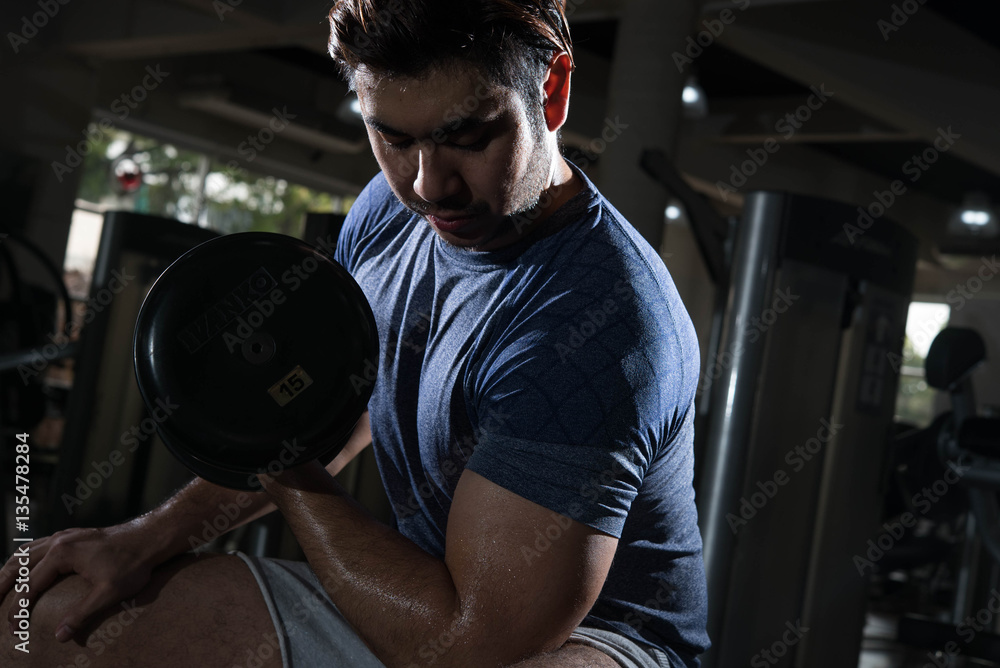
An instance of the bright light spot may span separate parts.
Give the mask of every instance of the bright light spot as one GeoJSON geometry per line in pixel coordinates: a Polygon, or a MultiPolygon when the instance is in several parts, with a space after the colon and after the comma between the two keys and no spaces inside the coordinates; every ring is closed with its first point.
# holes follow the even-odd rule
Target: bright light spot
{"type": "Polygon", "coordinates": [[[971,226],[986,226],[990,221],[991,217],[989,212],[985,211],[969,210],[962,211],[961,218],[962,222],[971,226]]]}
{"type": "Polygon", "coordinates": [[[229,201],[246,202],[251,199],[251,190],[247,183],[234,183],[230,189],[230,196],[229,201]]]}
{"type": "Polygon", "coordinates": [[[224,173],[212,172],[206,177],[205,184],[205,193],[208,198],[213,199],[220,198],[232,182],[224,173]]]}
{"type": "Polygon", "coordinates": [[[689,85],[683,89],[682,96],[683,103],[694,104],[698,102],[700,98],[700,94],[697,88],[689,85]]]}
{"type": "Polygon", "coordinates": [[[120,156],[128,147],[129,143],[127,140],[120,138],[115,138],[108,146],[105,152],[105,157],[109,159],[114,159],[120,156]]]}
{"type": "Polygon", "coordinates": [[[175,216],[178,221],[185,223],[195,223],[193,212],[193,206],[194,202],[192,197],[188,195],[182,195],[177,199],[175,216]]]}
{"type": "Polygon", "coordinates": [[[666,217],[671,220],[676,220],[680,218],[681,214],[680,208],[674,205],[669,205],[666,210],[666,217]]]}
{"type": "Polygon", "coordinates": [[[912,302],[909,307],[905,330],[916,354],[925,358],[932,342],[937,333],[946,326],[950,316],[950,309],[947,304],[912,302]]]}
{"type": "Polygon", "coordinates": [[[175,159],[178,155],[176,148],[166,143],[163,147],[164,154],[170,159],[175,159]]]}
{"type": "Polygon", "coordinates": [[[97,255],[100,237],[103,226],[104,215],[79,209],[75,209],[72,216],[66,251],[64,266],[66,270],[80,270],[89,273],[93,268],[97,255]]]}
{"type": "Polygon", "coordinates": [[[360,117],[362,113],[360,102],[357,98],[351,100],[349,108],[350,108],[351,112],[355,114],[360,117]]]}

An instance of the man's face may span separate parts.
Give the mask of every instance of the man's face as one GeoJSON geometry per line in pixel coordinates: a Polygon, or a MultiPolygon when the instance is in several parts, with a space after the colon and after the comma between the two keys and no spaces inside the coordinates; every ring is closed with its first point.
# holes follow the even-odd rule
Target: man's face
{"type": "Polygon", "coordinates": [[[492,86],[473,66],[457,65],[433,71],[421,79],[392,79],[359,72],[356,87],[374,153],[394,193],[405,206],[420,214],[443,240],[455,246],[481,251],[498,249],[519,239],[519,230],[511,218],[532,210],[552,179],[554,139],[550,137],[540,110],[526,110],[522,97],[510,89],[492,86]],[[528,113],[535,114],[534,123],[528,113]]]}

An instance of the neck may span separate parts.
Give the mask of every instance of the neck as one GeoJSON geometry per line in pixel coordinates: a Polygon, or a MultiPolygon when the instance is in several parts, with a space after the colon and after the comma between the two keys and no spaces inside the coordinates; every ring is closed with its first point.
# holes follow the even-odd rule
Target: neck
{"type": "Polygon", "coordinates": [[[543,221],[584,188],[584,184],[561,155],[557,154],[550,171],[549,184],[541,196],[531,227],[535,227],[543,221]]]}
{"type": "Polygon", "coordinates": [[[584,184],[562,156],[557,153],[549,173],[548,184],[541,195],[537,206],[530,211],[512,217],[512,226],[502,235],[474,249],[478,251],[497,250],[526,237],[536,237],[546,228],[544,221],[574,196],[584,189],[584,184]]]}

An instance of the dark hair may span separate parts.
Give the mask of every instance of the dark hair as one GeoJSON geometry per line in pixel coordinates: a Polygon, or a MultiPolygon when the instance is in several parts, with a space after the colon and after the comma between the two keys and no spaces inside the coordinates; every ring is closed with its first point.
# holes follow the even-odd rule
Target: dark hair
{"type": "Polygon", "coordinates": [[[328,51],[353,89],[357,70],[362,67],[385,75],[418,78],[439,66],[462,62],[476,65],[492,83],[518,90],[527,104],[539,106],[541,80],[554,53],[567,52],[572,62],[572,46],[563,0],[337,0],[329,15],[331,30],[328,51]]]}

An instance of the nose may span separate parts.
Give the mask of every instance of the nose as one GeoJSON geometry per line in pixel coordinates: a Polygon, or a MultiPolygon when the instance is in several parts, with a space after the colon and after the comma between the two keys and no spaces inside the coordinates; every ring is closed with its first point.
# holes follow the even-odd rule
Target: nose
{"type": "Polygon", "coordinates": [[[427,202],[439,202],[458,194],[461,189],[461,180],[457,170],[450,160],[448,155],[432,142],[428,142],[421,145],[418,150],[418,159],[417,172],[413,186],[414,192],[422,199],[427,202]]]}

